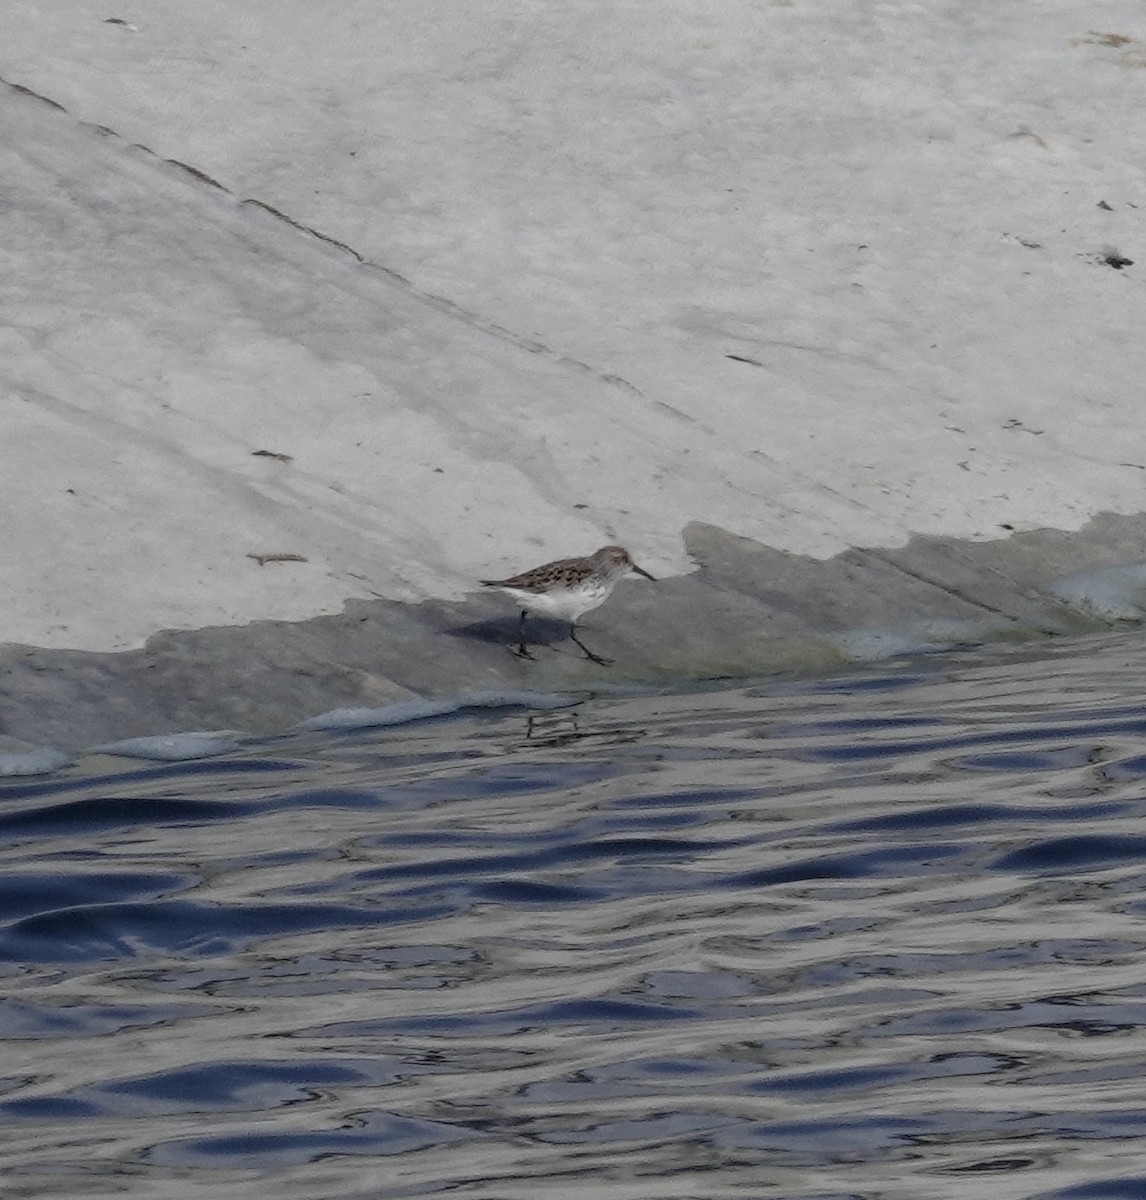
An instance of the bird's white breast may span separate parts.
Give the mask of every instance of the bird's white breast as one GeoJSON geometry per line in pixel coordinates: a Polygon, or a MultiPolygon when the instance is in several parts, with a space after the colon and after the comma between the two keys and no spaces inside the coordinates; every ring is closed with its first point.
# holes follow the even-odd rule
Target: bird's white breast
{"type": "Polygon", "coordinates": [[[595,584],[591,584],[568,588],[560,588],[540,593],[507,588],[503,589],[515,597],[522,607],[534,612],[564,620],[575,621],[583,614],[601,605],[613,589],[595,584]]]}

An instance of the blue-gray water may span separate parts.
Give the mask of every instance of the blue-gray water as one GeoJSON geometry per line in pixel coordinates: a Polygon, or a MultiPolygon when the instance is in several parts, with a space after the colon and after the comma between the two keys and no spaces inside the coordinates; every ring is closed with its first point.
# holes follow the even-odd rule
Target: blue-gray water
{"type": "Polygon", "coordinates": [[[473,1200],[725,1198],[1146,1197],[1146,715],[1141,634],[1057,646],[902,662],[845,677],[659,697],[597,698],[568,711],[471,713],[382,730],[289,735],[195,764],[145,765],[102,756],[51,778],[10,780],[0,787],[0,1177],[8,1197],[299,1198],[445,1196],[473,1200]]]}

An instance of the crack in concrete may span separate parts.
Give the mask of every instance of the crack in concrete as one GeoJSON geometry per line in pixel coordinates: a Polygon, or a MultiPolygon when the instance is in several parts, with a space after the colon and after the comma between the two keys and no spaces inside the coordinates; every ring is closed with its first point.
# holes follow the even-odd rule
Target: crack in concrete
{"type": "MultiPolygon", "coordinates": [[[[254,197],[244,197],[239,200],[240,205],[256,207],[295,229],[347,253],[362,266],[381,273],[428,305],[457,318],[470,326],[533,354],[546,357],[555,362],[588,373],[605,384],[622,387],[639,396],[643,394],[630,382],[617,374],[602,371],[588,363],[504,327],[465,308],[446,297],[423,290],[397,271],[371,260],[346,243],[295,219],[269,203],[254,197]]],[[[236,194],[201,169],[174,158],[165,158],[141,143],[130,143],[132,147],[182,171],[197,181],[229,195],[236,194]]],[[[0,83],[17,93],[38,100],[71,117],[71,113],[64,105],[27,87],[0,77],[0,83]]],[[[107,126],[84,121],[72,117],[81,125],[103,136],[125,141],[119,133],[107,126]]]]}
{"type": "MultiPolygon", "coordinates": [[[[348,253],[361,264],[370,265],[361,254],[345,243],[321,232],[294,219],[266,202],[253,198],[244,198],[239,202],[245,206],[257,206],[295,229],[299,230],[348,253]]],[[[199,172],[191,172],[199,177],[199,172]]],[[[175,160],[165,160],[170,162],[175,160]]]]}
{"type": "MultiPolygon", "coordinates": [[[[1004,607],[975,598],[962,589],[946,583],[919,569],[911,569],[886,552],[866,548],[862,553],[901,574],[940,591],[963,603],[1011,621],[1021,619],[1004,607]]],[[[1039,594],[1023,587],[1009,576],[988,566],[976,564],[974,569],[980,572],[988,572],[1003,580],[1006,587],[1017,595],[1044,606],[1050,603],[1057,607],[1065,607],[1052,596],[1039,594]]],[[[1041,626],[1033,626],[1046,635],[1053,636],[1061,631],[1048,623],[1041,626]]]]}

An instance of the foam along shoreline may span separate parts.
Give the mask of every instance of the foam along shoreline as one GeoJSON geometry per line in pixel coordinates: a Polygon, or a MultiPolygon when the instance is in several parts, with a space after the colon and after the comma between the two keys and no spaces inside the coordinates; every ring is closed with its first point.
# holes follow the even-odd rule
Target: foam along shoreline
{"type": "Polygon", "coordinates": [[[595,642],[618,662],[601,668],[570,647],[561,623],[536,622],[537,661],[525,662],[513,655],[518,619],[511,601],[477,593],[463,601],[350,602],[339,616],[156,634],[142,650],[103,653],[0,646],[0,714],[9,744],[0,750],[0,773],[19,774],[56,770],[84,747],[112,754],[173,759],[225,752],[246,737],[274,734],[296,727],[315,730],[381,726],[446,714],[465,707],[521,704],[543,708],[574,701],[577,695],[618,686],[678,687],[710,680],[821,673],[901,655],[990,642],[1078,635],[1117,627],[1146,618],[1146,518],[1103,515],[1076,534],[1042,529],[989,543],[920,538],[897,550],[852,550],[826,561],[785,554],[704,524],[689,527],[685,542],[699,569],[652,585],[622,583],[591,624],[595,642]]]}

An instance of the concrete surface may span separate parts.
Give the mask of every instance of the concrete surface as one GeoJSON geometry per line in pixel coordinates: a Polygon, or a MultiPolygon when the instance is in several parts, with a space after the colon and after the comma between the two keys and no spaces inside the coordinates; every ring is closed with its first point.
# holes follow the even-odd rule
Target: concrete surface
{"type": "Polygon", "coordinates": [[[343,703],[375,703],[501,681],[543,687],[594,682],[596,669],[558,648],[529,677],[499,642],[509,602],[467,597],[476,581],[618,540],[665,582],[628,584],[588,622],[627,679],[664,680],[793,668],[968,638],[1070,632],[1137,613],[1136,575],[1123,571],[1116,607],[1086,572],[1144,561],[1143,256],[1146,35],[1137,4],[974,0],[958,6],[779,2],[424,4],[205,3],[11,0],[0,59],[0,190],[6,229],[0,244],[0,476],[3,480],[0,719],[10,737],[71,745],[187,727],[269,729],[343,703]]]}

